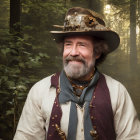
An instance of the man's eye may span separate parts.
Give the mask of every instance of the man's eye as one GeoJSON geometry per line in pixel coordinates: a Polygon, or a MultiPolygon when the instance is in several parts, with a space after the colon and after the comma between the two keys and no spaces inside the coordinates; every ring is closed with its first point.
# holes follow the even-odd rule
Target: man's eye
{"type": "Polygon", "coordinates": [[[81,46],[85,46],[85,44],[81,44],[81,46]]]}
{"type": "Polygon", "coordinates": [[[79,46],[81,46],[85,47],[87,45],[83,44],[79,44],[79,46]]]}

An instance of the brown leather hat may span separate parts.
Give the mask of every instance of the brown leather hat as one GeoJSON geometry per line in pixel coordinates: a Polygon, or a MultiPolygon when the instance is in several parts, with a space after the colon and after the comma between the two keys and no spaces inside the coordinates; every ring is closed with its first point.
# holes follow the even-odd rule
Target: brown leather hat
{"type": "Polygon", "coordinates": [[[69,36],[78,35],[88,35],[102,39],[106,41],[109,47],[109,52],[111,52],[115,50],[119,45],[120,41],[119,35],[118,34],[107,27],[106,28],[105,23],[102,17],[97,13],[88,9],[83,8],[79,7],[74,7],[70,9],[69,9],[65,17],[64,24],[64,26],[54,25],[54,26],[63,29],[60,31],[51,31],[52,35],[53,35],[56,42],[61,42],[63,41],[65,37],[69,36]]]}

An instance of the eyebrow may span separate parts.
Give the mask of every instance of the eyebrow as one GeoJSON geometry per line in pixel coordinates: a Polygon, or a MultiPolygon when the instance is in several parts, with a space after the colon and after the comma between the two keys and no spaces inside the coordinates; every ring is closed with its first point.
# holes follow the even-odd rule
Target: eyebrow
{"type": "Polygon", "coordinates": [[[64,43],[72,43],[72,41],[66,40],[65,39],[64,43]]]}

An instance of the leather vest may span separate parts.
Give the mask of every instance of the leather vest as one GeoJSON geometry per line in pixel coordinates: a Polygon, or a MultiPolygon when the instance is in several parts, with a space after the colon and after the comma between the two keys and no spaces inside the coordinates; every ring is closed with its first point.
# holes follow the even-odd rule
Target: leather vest
{"type": "MultiPolygon", "coordinates": [[[[94,130],[89,133],[93,136],[93,140],[114,140],[116,139],[116,135],[114,127],[114,118],[112,109],[110,96],[109,89],[108,89],[104,75],[100,74],[100,76],[95,89],[93,93],[92,99],[89,106],[91,122],[94,129],[94,130]]],[[[47,137],[47,140],[66,140],[66,138],[65,133],[61,130],[61,126],[60,124],[62,115],[62,111],[60,106],[58,98],[60,90],[59,87],[59,74],[57,73],[51,77],[51,85],[55,87],[56,89],[56,97],[53,106],[50,119],[47,137]]]]}

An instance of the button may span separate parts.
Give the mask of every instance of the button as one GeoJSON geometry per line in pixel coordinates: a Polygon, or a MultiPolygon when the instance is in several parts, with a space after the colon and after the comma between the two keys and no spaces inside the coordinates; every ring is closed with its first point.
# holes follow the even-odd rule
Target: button
{"type": "Polygon", "coordinates": [[[91,130],[90,133],[92,137],[97,138],[98,137],[97,132],[96,130],[91,130]]]}

